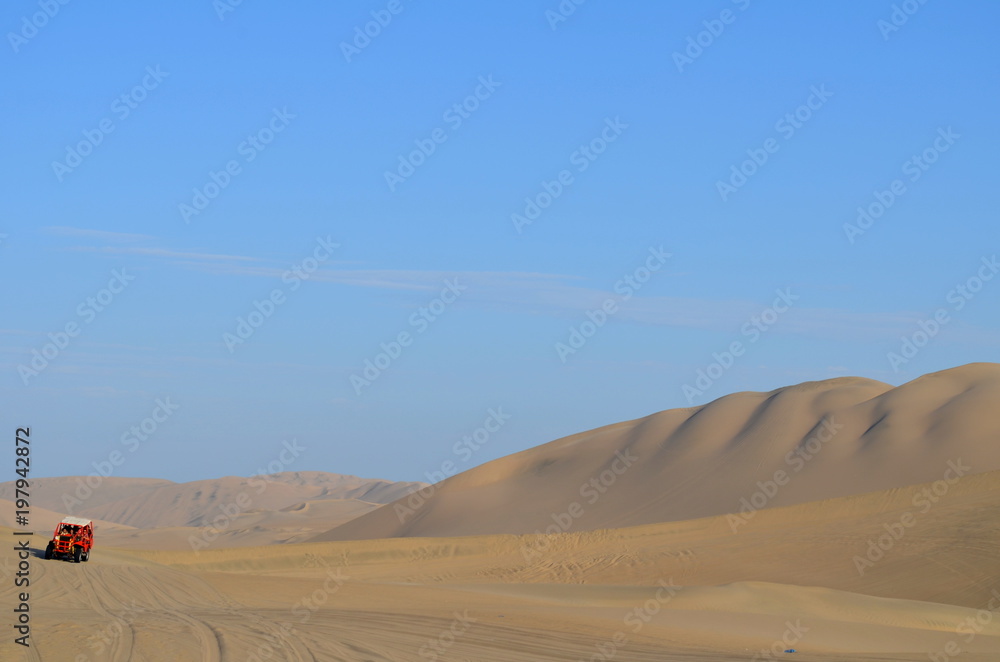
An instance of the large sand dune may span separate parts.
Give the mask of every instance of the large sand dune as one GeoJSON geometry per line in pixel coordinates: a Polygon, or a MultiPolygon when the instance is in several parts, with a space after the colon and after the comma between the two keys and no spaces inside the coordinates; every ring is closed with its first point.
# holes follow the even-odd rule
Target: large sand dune
{"type": "Polygon", "coordinates": [[[479,466],[324,533],[315,540],[341,540],[406,536],[458,536],[493,533],[525,533],[549,529],[578,531],[693,519],[747,509],[743,501],[775,507],[905,486],[963,473],[977,473],[1000,469],[1000,417],[995,414],[1000,398],[1000,365],[980,363],[928,375],[898,387],[860,378],[842,378],[787,387],[768,393],[745,392],[728,395],[703,406],[668,411],[574,435],[479,466]]]}

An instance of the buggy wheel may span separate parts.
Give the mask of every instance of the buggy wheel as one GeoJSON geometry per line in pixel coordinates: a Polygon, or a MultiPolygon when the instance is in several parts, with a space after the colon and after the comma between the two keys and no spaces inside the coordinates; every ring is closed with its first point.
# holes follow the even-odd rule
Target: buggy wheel
{"type": "Polygon", "coordinates": [[[74,546],[73,551],[73,558],[74,562],[79,563],[81,562],[82,554],[82,548],[79,546],[74,546]]]}
{"type": "Polygon", "coordinates": [[[53,555],[54,546],[51,540],[46,547],[44,554],[45,560],[51,560],[53,555]]]}
{"type": "Polygon", "coordinates": [[[82,553],[81,561],[85,562],[89,561],[90,552],[89,551],[82,553]]]}

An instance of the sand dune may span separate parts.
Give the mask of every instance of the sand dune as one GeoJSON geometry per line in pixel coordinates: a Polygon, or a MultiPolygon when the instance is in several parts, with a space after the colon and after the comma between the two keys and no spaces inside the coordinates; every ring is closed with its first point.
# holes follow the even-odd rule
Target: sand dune
{"type": "MultiPolygon", "coordinates": [[[[421,659],[523,661],[608,659],[707,662],[781,658],[786,647],[797,649],[794,659],[817,662],[922,660],[957,645],[965,662],[995,662],[1000,642],[1000,471],[969,476],[954,484],[924,513],[918,504],[934,483],[760,511],[735,530],[727,517],[547,536],[494,535],[447,539],[403,538],[177,552],[100,549],[89,564],[33,561],[33,599],[38,658],[22,657],[8,638],[0,642],[1,658],[55,660],[69,647],[87,653],[90,660],[367,660],[408,661],[421,659]],[[917,519],[862,573],[853,559],[909,512],[917,519]]],[[[0,556],[0,574],[10,573],[12,553],[6,548],[0,556]]],[[[0,602],[12,599],[11,583],[0,582],[0,602]]]]}
{"type": "MultiPolygon", "coordinates": [[[[344,513],[359,514],[366,510],[359,502],[380,504],[388,503],[421,487],[423,483],[395,482],[320,472],[286,472],[267,476],[243,477],[228,477],[179,484],[160,480],[111,477],[91,481],[89,488],[85,477],[45,478],[32,481],[32,504],[62,513],[79,515],[139,528],[152,528],[198,526],[210,521],[221,512],[220,507],[249,503],[240,511],[277,511],[320,499],[355,503],[351,506],[332,506],[329,514],[331,521],[344,521],[344,513]]],[[[13,483],[2,483],[0,487],[0,498],[13,498],[13,483]]]]}
{"type": "MultiPolygon", "coordinates": [[[[164,486],[175,485],[172,481],[157,479],[111,477],[103,478],[98,482],[92,478],[91,485],[98,485],[100,489],[94,490],[86,485],[87,476],[70,476],[50,478],[32,478],[32,504],[57,512],[66,512],[68,508],[72,508],[74,499],[85,498],[87,507],[96,507],[116,501],[129,499],[149,490],[164,486]]],[[[15,482],[0,483],[0,498],[13,500],[15,493],[15,482]]]]}
{"type": "Polygon", "coordinates": [[[237,507],[238,502],[244,504],[240,510],[261,510],[276,511],[314,497],[321,492],[316,487],[293,485],[261,477],[225,477],[217,479],[198,481],[155,488],[130,499],[110,503],[94,508],[80,509],[84,512],[109,520],[146,528],[196,526],[207,523],[218,514],[220,506],[237,507]]]}
{"type": "Polygon", "coordinates": [[[472,469],[324,533],[315,540],[341,540],[406,536],[459,536],[492,533],[528,533],[556,526],[558,530],[581,531],[706,517],[741,510],[745,499],[771,508],[910,485],[964,473],[978,473],[1000,469],[1000,420],[993,409],[1000,400],[1000,365],[980,363],[928,375],[898,387],[860,378],[842,378],[787,387],[768,393],[736,393],[695,408],[671,410],[564,438],[472,469]]]}
{"type": "MultiPolygon", "coordinates": [[[[55,529],[57,524],[63,519],[64,513],[38,507],[32,505],[30,510],[31,516],[30,520],[32,530],[42,536],[51,536],[55,529]]],[[[13,527],[15,515],[15,502],[5,499],[0,499],[0,526],[13,527]]],[[[104,533],[134,531],[132,527],[112,522],[94,519],[95,529],[104,533]]]]}
{"type": "MultiPolygon", "coordinates": [[[[272,545],[306,541],[337,522],[344,523],[377,508],[381,505],[354,499],[321,499],[297,503],[277,511],[265,510],[255,510],[242,513],[231,519],[226,519],[225,524],[211,543],[212,547],[238,547],[272,545]]],[[[120,529],[100,532],[103,544],[130,549],[148,549],[187,550],[191,549],[190,537],[198,537],[203,531],[198,527],[176,527],[142,528],[125,527],[118,525],[120,529]]]]}
{"type": "Polygon", "coordinates": [[[275,480],[288,484],[309,488],[321,488],[320,492],[316,495],[316,499],[328,498],[365,501],[370,503],[385,504],[407,495],[413,491],[427,485],[421,482],[396,482],[378,479],[367,479],[346,475],[312,471],[304,472],[285,472],[272,475],[275,480]]]}

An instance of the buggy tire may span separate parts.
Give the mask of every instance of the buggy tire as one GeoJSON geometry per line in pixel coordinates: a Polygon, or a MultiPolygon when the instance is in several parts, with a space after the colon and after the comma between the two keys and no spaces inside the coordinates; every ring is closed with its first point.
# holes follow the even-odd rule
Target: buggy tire
{"type": "Polygon", "coordinates": [[[46,547],[44,554],[45,560],[51,560],[53,555],[54,546],[51,540],[46,547]]]}
{"type": "Polygon", "coordinates": [[[73,561],[80,564],[82,556],[82,548],[79,546],[74,546],[73,551],[73,561]]]}
{"type": "Polygon", "coordinates": [[[90,552],[89,551],[82,553],[81,560],[82,562],[86,562],[89,561],[90,552]]]}

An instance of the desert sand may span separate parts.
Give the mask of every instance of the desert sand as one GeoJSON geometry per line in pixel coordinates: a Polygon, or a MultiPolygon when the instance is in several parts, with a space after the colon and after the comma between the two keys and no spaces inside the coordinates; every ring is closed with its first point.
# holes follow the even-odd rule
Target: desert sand
{"type": "MultiPolygon", "coordinates": [[[[394,482],[319,472],[287,472],[260,477],[229,477],[178,484],[171,481],[109,477],[99,480],[80,476],[32,481],[33,520],[36,530],[51,532],[64,513],[92,518],[100,526],[102,543],[136,549],[191,549],[189,537],[199,535],[226,507],[236,514],[219,523],[219,533],[211,542],[220,546],[250,546],[304,541],[335,525],[346,522],[425,486],[418,482],[394,482]]],[[[0,525],[13,526],[14,509],[7,504],[14,495],[13,483],[0,483],[0,525]]]]}
{"type": "MultiPolygon", "coordinates": [[[[8,633],[0,643],[0,660],[459,660],[634,660],[713,661],[782,659],[807,661],[946,660],[994,662],[1000,658],[1000,426],[994,408],[1000,394],[1000,365],[976,364],[924,377],[899,388],[855,378],[805,384],[769,393],[736,393],[699,408],[670,411],[563,439],[478,467],[424,491],[419,505],[404,484],[401,500],[381,506],[357,493],[313,492],[322,475],[274,480],[274,496],[240,518],[208,547],[194,552],[185,540],[213,515],[201,496],[180,489],[175,508],[157,512],[157,498],[128,509],[114,503],[129,495],[103,501],[94,558],[85,565],[31,558],[32,649],[16,646],[8,633]],[[609,469],[616,479],[590,504],[578,487],[609,469]],[[816,447],[797,472],[786,455],[816,447]],[[831,420],[841,427],[826,441],[809,442],[831,420]],[[612,465],[630,452],[639,458],[617,474],[612,465]]],[[[15,605],[15,555],[7,544],[0,555],[0,605],[15,605]]],[[[37,555],[50,534],[41,531],[31,541],[37,555]]],[[[0,520],[0,535],[12,541],[10,522],[0,520]]],[[[143,490],[171,489],[170,483],[140,486],[143,490]]]]}

